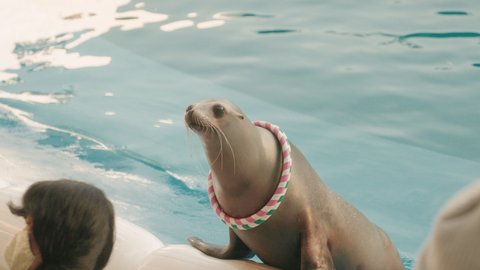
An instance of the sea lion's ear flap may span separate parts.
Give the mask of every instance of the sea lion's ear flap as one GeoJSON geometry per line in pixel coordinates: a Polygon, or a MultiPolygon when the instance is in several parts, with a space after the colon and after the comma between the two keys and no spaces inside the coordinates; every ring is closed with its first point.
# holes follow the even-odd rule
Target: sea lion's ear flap
{"type": "Polygon", "coordinates": [[[238,113],[237,116],[239,118],[242,120],[246,119],[245,118],[243,114],[238,113]]]}

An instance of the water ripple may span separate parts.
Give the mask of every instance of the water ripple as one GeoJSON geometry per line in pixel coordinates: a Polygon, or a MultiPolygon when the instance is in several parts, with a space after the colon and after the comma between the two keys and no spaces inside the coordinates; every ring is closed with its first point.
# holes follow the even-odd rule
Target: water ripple
{"type": "Polygon", "coordinates": [[[411,257],[406,255],[401,254],[401,258],[403,265],[404,263],[405,270],[412,270],[415,264],[415,260],[411,257]]]}
{"type": "Polygon", "coordinates": [[[439,11],[441,12],[437,12],[437,14],[442,15],[455,15],[459,16],[458,15],[462,16],[469,15],[469,13],[468,12],[460,11],[439,11]]]}
{"type": "Polygon", "coordinates": [[[298,30],[292,29],[272,29],[268,30],[260,30],[256,31],[258,35],[259,34],[283,34],[288,33],[299,32],[298,30]]]}
{"type": "Polygon", "coordinates": [[[168,185],[178,194],[181,194],[196,197],[199,201],[203,202],[202,199],[206,198],[206,192],[199,189],[199,187],[195,185],[196,181],[190,176],[183,176],[172,172],[156,161],[143,156],[138,153],[125,149],[116,149],[115,152],[120,155],[140,163],[157,171],[164,173],[168,175],[167,180],[168,185]]]}
{"type": "Polygon", "coordinates": [[[33,120],[33,114],[19,109],[14,108],[5,104],[0,103],[0,111],[3,111],[17,119],[25,125],[30,128],[37,131],[41,132],[45,132],[50,131],[57,132],[69,135],[73,138],[77,138],[78,140],[83,139],[97,145],[98,148],[104,150],[111,150],[108,146],[97,139],[74,131],[44,124],[33,120]]]}
{"type": "Polygon", "coordinates": [[[243,18],[251,17],[260,18],[271,18],[275,17],[273,15],[265,14],[261,14],[250,12],[221,12],[214,15],[213,18],[218,19],[224,19],[243,18]]]}
{"type": "Polygon", "coordinates": [[[399,40],[404,40],[414,38],[431,38],[435,39],[452,38],[475,38],[480,37],[480,33],[476,32],[447,32],[439,33],[426,32],[422,33],[414,33],[401,36],[398,36],[399,40]]]}
{"type": "Polygon", "coordinates": [[[382,44],[386,45],[394,43],[399,43],[408,46],[412,48],[421,48],[421,46],[417,44],[412,43],[408,40],[417,39],[441,39],[464,38],[480,38],[480,33],[478,32],[421,32],[402,35],[399,35],[381,32],[367,33],[359,33],[339,32],[330,30],[324,33],[330,34],[346,36],[351,36],[355,37],[364,38],[375,36],[394,38],[390,41],[386,42],[382,43],[382,44]]]}

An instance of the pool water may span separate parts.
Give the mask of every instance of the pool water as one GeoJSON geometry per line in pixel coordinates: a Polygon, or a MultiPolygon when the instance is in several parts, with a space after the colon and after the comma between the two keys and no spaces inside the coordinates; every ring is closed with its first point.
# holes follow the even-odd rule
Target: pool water
{"type": "Polygon", "coordinates": [[[449,197],[465,185],[480,178],[480,79],[480,61],[479,2],[462,0],[423,1],[403,0],[379,1],[236,1],[130,1],[126,0],[82,1],[46,1],[21,0],[3,2],[0,48],[0,182],[23,186],[40,179],[73,178],[94,183],[108,192],[119,215],[146,228],[167,243],[186,243],[187,236],[194,235],[219,244],[227,242],[227,229],[215,216],[208,203],[206,189],[207,165],[199,139],[183,125],[183,114],[189,104],[207,98],[226,98],[240,106],[250,119],[267,120],[280,126],[292,142],[300,148],[329,187],[346,199],[389,234],[409,268],[427,236],[436,213],[449,197]]]}

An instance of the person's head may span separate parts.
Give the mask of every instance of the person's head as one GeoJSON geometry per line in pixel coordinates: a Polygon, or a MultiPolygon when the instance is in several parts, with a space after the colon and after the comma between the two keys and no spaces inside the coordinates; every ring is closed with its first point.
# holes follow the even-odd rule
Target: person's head
{"type": "Polygon", "coordinates": [[[40,265],[35,269],[39,270],[48,269],[63,269],[67,270],[80,269],[102,269],[106,266],[113,248],[114,236],[114,212],[112,204],[106,197],[103,191],[87,183],[64,179],[55,181],[43,181],[32,184],[24,194],[21,206],[16,206],[12,203],[7,204],[14,215],[24,217],[27,223],[27,230],[30,234],[30,247],[34,255],[37,248],[41,259],[40,265]]]}
{"type": "Polygon", "coordinates": [[[480,181],[477,181],[454,196],[442,209],[435,223],[431,234],[425,244],[419,256],[415,266],[415,270],[438,270],[461,269],[480,269],[480,258],[479,254],[480,246],[480,181]]]}

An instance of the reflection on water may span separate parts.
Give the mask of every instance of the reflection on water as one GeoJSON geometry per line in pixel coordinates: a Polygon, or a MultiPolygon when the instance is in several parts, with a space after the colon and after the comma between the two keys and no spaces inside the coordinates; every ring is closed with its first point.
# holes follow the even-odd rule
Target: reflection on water
{"type": "Polygon", "coordinates": [[[3,99],[7,99],[20,101],[29,103],[46,104],[56,104],[65,101],[66,98],[68,98],[68,95],[64,94],[46,94],[48,95],[41,94],[37,94],[28,92],[16,93],[11,93],[3,91],[0,90],[0,100],[3,99]]]}
{"type": "Polygon", "coordinates": [[[73,69],[96,66],[102,66],[110,63],[110,57],[81,55],[70,50],[91,39],[99,36],[107,32],[114,27],[119,27],[123,30],[130,30],[142,27],[144,24],[166,20],[169,16],[162,14],[151,13],[144,10],[133,10],[120,13],[116,11],[118,7],[130,1],[113,0],[100,2],[92,0],[87,1],[67,2],[56,0],[44,1],[40,3],[24,0],[26,1],[3,1],[0,17],[10,19],[9,28],[2,32],[2,39],[0,43],[0,81],[15,79],[18,75],[13,71],[18,69],[22,66],[31,66],[33,71],[43,67],[62,67],[68,69],[73,69]],[[130,20],[121,20],[117,18],[133,18],[130,20]]]}
{"type": "Polygon", "coordinates": [[[210,20],[212,21],[208,21],[202,22],[197,24],[197,28],[200,29],[205,29],[217,27],[221,26],[225,24],[225,21],[223,20],[210,20]]]}
{"type": "Polygon", "coordinates": [[[179,20],[181,21],[177,21],[166,24],[161,26],[160,29],[165,32],[170,32],[185,28],[191,27],[195,25],[195,23],[191,20],[179,20]]]}
{"type": "MultiPolygon", "coordinates": [[[[61,67],[67,69],[73,69],[103,66],[107,65],[112,61],[110,56],[104,56],[82,55],[72,50],[85,42],[102,35],[117,27],[124,31],[129,31],[141,28],[150,23],[157,23],[168,20],[169,16],[161,13],[155,13],[144,10],[145,6],[143,2],[135,4],[136,9],[118,12],[118,8],[129,3],[129,0],[111,0],[98,2],[94,0],[65,2],[60,0],[45,1],[40,4],[33,1],[25,0],[21,1],[8,1],[4,3],[0,12],[0,17],[10,19],[9,23],[3,23],[3,28],[7,25],[15,25],[2,31],[2,38],[0,42],[0,81],[14,83],[19,80],[15,71],[23,67],[28,67],[30,71],[37,71],[49,67],[61,67]]],[[[159,29],[165,32],[170,32],[194,26],[196,22],[189,20],[180,20],[163,24],[159,29]]],[[[219,19],[202,21],[197,23],[197,29],[208,29],[224,25],[226,21],[219,19]]],[[[196,18],[196,13],[189,13],[187,17],[196,18]]]]}

